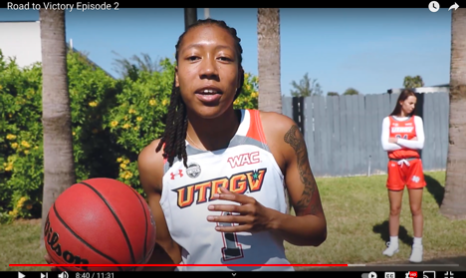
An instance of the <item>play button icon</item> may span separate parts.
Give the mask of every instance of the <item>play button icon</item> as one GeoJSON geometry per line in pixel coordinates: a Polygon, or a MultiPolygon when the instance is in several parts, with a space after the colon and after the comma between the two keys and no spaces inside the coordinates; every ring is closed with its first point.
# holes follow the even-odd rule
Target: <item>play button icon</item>
{"type": "Polygon", "coordinates": [[[18,272],[18,278],[23,278],[26,276],[20,272],[18,272]]]}

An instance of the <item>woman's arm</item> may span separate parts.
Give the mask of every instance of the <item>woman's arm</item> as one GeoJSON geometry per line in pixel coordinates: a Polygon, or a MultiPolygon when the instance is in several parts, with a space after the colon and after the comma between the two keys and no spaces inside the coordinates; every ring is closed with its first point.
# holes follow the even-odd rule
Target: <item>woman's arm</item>
{"type": "Polygon", "coordinates": [[[394,143],[389,142],[390,128],[390,122],[389,117],[385,117],[382,124],[382,130],[381,139],[382,147],[384,151],[393,151],[398,150],[403,148],[401,146],[394,143]]]}
{"type": "Polygon", "coordinates": [[[415,120],[414,118],[415,124],[416,134],[417,140],[410,140],[399,138],[397,140],[397,144],[403,147],[411,149],[419,150],[423,149],[425,140],[425,136],[423,126],[423,121],[421,117],[415,116],[415,120]]]}
{"type": "Polygon", "coordinates": [[[273,117],[273,121],[276,129],[275,140],[280,146],[279,148],[286,163],[285,174],[285,181],[296,216],[276,212],[273,220],[272,229],[278,233],[283,239],[294,245],[307,246],[318,246],[326,240],[327,234],[327,225],[317,185],[310,166],[305,140],[296,124],[290,118],[278,114],[273,117]]]}
{"type": "MultiPolygon", "coordinates": [[[[148,198],[149,208],[150,206],[156,225],[156,242],[152,256],[148,262],[148,264],[179,264],[181,260],[181,250],[177,243],[173,241],[170,235],[163,212],[159,203],[161,197],[163,170],[163,158],[160,153],[155,153],[155,150],[158,144],[158,140],[152,143],[143,150],[139,156],[138,161],[138,167],[141,184],[148,198]]],[[[173,271],[176,267],[145,267],[143,271],[173,271]]]]}

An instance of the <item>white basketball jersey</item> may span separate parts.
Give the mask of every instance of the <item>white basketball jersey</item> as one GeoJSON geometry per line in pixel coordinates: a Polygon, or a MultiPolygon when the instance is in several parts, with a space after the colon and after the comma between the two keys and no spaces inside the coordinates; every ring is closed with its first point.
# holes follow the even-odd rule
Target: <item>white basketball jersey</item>
{"type": "Polygon", "coordinates": [[[182,264],[222,264],[222,266],[193,267],[178,267],[178,271],[252,271],[256,270],[269,271],[295,271],[292,266],[263,267],[259,266],[223,266],[233,264],[290,264],[285,255],[283,240],[267,231],[253,234],[245,232],[235,233],[222,233],[215,230],[216,225],[232,225],[228,223],[213,223],[206,221],[209,215],[218,215],[222,213],[208,210],[209,204],[233,203],[229,201],[213,200],[213,196],[217,191],[219,187],[227,187],[231,191],[253,197],[264,206],[278,211],[282,213],[287,213],[287,204],[285,198],[285,192],[284,177],[266,143],[258,110],[242,110],[241,121],[237,132],[226,149],[214,151],[206,151],[197,149],[187,143],[186,149],[188,157],[187,170],[181,161],[176,159],[171,168],[166,161],[162,195],[160,202],[171,236],[182,248],[182,264]]]}

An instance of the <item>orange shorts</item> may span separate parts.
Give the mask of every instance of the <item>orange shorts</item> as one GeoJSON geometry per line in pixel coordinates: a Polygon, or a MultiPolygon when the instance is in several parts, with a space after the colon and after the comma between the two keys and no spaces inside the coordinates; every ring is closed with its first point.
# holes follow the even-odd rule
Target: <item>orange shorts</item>
{"type": "Polygon", "coordinates": [[[405,160],[390,160],[388,163],[388,177],[386,186],[390,190],[404,190],[405,185],[410,189],[422,188],[426,186],[421,159],[414,159],[410,160],[409,159],[405,160]]]}

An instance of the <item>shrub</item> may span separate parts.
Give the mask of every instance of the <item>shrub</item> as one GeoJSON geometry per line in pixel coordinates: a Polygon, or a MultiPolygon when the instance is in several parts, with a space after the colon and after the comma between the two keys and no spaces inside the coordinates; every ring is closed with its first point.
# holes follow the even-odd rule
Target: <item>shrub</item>
{"type": "Polygon", "coordinates": [[[14,60],[7,63],[0,51],[0,105],[1,109],[0,126],[0,179],[0,219],[19,217],[29,217],[34,209],[40,208],[42,166],[40,162],[42,158],[41,129],[41,68],[36,64],[25,70],[20,70],[14,60]]]}
{"type": "MultiPolygon", "coordinates": [[[[42,107],[41,100],[42,80],[40,64],[36,64],[27,69],[20,70],[14,61],[7,63],[2,55],[0,58],[0,106],[4,107],[0,123],[0,142],[1,146],[0,171],[0,221],[10,220],[17,217],[40,217],[42,204],[43,174],[42,123],[41,125],[42,107]]],[[[78,53],[69,53],[68,58],[69,91],[71,100],[73,143],[77,178],[80,180],[95,176],[112,176],[113,152],[109,151],[113,145],[112,134],[103,128],[102,115],[114,101],[112,101],[118,90],[117,81],[107,75],[103,70],[96,68],[82,55],[78,53]]],[[[116,165],[113,173],[118,169],[116,165]]]]}

